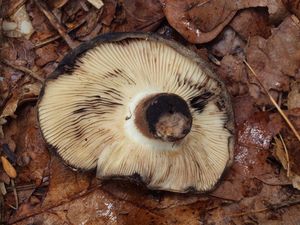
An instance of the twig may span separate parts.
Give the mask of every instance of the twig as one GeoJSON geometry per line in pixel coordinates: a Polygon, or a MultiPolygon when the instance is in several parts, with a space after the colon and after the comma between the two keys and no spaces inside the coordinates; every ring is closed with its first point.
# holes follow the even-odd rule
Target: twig
{"type": "Polygon", "coordinates": [[[60,35],[56,35],[56,36],[51,37],[34,45],[34,48],[38,48],[42,46],[57,40],[62,37],[60,35]]]}
{"type": "Polygon", "coordinates": [[[44,79],[42,78],[34,72],[31,70],[25,67],[21,66],[17,66],[7,61],[8,60],[1,59],[1,62],[12,68],[23,72],[29,75],[35,79],[43,83],[44,81],[44,79]]]}
{"type": "MultiPolygon", "coordinates": [[[[32,190],[36,188],[36,185],[34,184],[27,184],[29,185],[15,186],[15,188],[17,191],[32,190]]],[[[13,188],[9,187],[7,187],[7,191],[9,192],[13,191],[13,188]]]]}
{"type": "MultiPolygon", "coordinates": [[[[57,35],[54,36],[40,42],[35,44],[34,47],[34,48],[38,48],[42,46],[52,42],[56,40],[57,40],[63,36],[57,35]]],[[[76,29],[86,22],[86,20],[87,16],[81,20],[77,23],[76,24],[76,25],[68,29],[67,28],[67,33],[68,33],[76,29]]]]}
{"type": "Polygon", "coordinates": [[[233,214],[232,214],[227,217],[238,217],[247,215],[251,214],[260,213],[270,210],[277,210],[286,207],[288,207],[299,204],[300,203],[300,199],[296,199],[292,200],[276,204],[272,205],[269,206],[271,207],[268,207],[256,210],[252,210],[244,212],[233,214]]]}
{"type": "Polygon", "coordinates": [[[244,64],[245,63],[252,73],[257,80],[259,84],[263,89],[268,96],[271,101],[279,112],[280,114],[284,119],[292,131],[295,135],[299,142],[300,142],[300,136],[299,134],[293,125],[281,109],[274,99],[270,94],[263,84],[262,83],[253,69],[247,62],[246,60],[243,60],[244,64]]]}
{"type": "Polygon", "coordinates": [[[17,210],[19,206],[19,202],[17,192],[15,186],[14,179],[11,179],[11,184],[13,191],[15,199],[15,207],[17,210]]]}
{"type": "Polygon", "coordinates": [[[55,16],[51,13],[46,4],[44,1],[36,0],[34,0],[35,3],[40,10],[48,19],[51,24],[58,32],[63,38],[72,50],[73,49],[79,44],[79,43],[71,39],[66,30],[59,22],[55,16]]]}
{"type": "Polygon", "coordinates": [[[290,164],[288,151],[284,141],[280,133],[279,135],[280,139],[282,143],[286,156],[287,166],[287,177],[290,177],[290,164]]]}

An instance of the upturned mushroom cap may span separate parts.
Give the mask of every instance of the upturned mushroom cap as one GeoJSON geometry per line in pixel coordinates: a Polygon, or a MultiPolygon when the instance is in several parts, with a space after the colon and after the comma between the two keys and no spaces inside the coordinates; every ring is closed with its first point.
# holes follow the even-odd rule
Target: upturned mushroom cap
{"type": "Polygon", "coordinates": [[[233,152],[234,134],[232,106],[227,92],[222,82],[209,70],[204,62],[194,53],[176,43],[152,34],[126,33],[117,33],[100,36],[92,41],[82,45],[67,56],[53,74],[45,83],[38,106],[38,114],[41,130],[45,140],[67,164],[75,168],[87,170],[97,168],[97,176],[101,178],[139,175],[149,188],[179,192],[185,192],[191,189],[201,192],[209,191],[216,185],[224,171],[231,163],[233,152]]]}

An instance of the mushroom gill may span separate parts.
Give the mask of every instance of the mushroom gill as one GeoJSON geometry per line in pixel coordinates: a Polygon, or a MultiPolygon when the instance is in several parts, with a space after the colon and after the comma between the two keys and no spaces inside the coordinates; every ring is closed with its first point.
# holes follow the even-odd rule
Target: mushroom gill
{"type": "Polygon", "coordinates": [[[38,106],[38,114],[42,133],[47,143],[52,146],[67,164],[73,167],[88,170],[97,167],[98,178],[139,175],[149,188],[179,192],[185,192],[191,188],[200,192],[209,191],[214,187],[225,170],[231,163],[233,151],[233,116],[230,99],[224,86],[196,55],[178,44],[155,35],[143,34],[117,34],[104,36],[74,53],[66,57],[65,64],[60,66],[51,78],[46,81],[38,106]]]}

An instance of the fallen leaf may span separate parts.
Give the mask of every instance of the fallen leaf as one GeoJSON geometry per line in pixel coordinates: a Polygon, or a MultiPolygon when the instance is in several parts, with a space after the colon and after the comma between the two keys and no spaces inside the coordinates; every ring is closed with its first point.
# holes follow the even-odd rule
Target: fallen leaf
{"type": "Polygon", "coordinates": [[[17,108],[20,98],[19,97],[19,92],[15,91],[13,94],[13,96],[6,102],[8,103],[6,103],[1,115],[1,118],[12,117],[16,117],[15,114],[15,112],[17,108]]]}
{"type": "Polygon", "coordinates": [[[238,96],[234,98],[233,99],[233,106],[235,117],[235,121],[236,125],[240,125],[241,124],[251,117],[254,113],[258,111],[255,107],[255,102],[253,98],[248,94],[246,95],[238,96]]]}
{"type": "Polygon", "coordinates": [[[16,178],[17,174],[16,170],[15,169],[12,165],[5,157],[1,156],[1,160],[2,164],[4,170],[10,178],[16,178]]]}
{"type": "Polygon", "coordinates": [[[116,0],[104,0],[103,12],[101,18],[101,23],[107,26],[110,26],[114,18],[116,10],[117,2],[116,0]]]}
{"type": "Polygon", "coordinates": [[[164,17],[161,4],[160,4],[159,0],[151,0],[147,1],[141,0],[123,0],[122,4],[123,14],[124,18],[120,19],[120,24],[116,24],[114,31],[128,32],[131,31],[153,31],[159,26],[162,21],[164,17]]]}
{"type": "Polygon", "coordinates": [[[280,0],[273,1],[269,0],[260,0],[250,1],[246,0],[242,1],[232,0],[228,1],[222,0],[187,0],[183,1],[179,0],[160,0],[164,7],[164,12],[169,23],[173,27],[190,42],[195,43],[205,43],[214,39],[234,17],[238,10],[253,7],[267,7],[271,17],[278,20],[283,17],[282,13],[285,9],[284,6],[280,0]]]}
{"type": "Polygon", "coordinates": [[[220,63],[221,63],[219,68],[218,69],[218,74],[225,83],[226,85],[228,90],[232,96],[236,96],[246,94],[248,93],[248,79],[247,72],[242,60],[235,56],[231,55],[225,55],[222,59],[220,63]]]}
{"type": "Polygon", "coordinates": [[[16,117],[15,113],[19,105],[38,96],[42,87],[42,84],[37,82],[33,84],[29,83],[25,83],[27,82],[25,80],[24,83],[22,87],[18,89],[15,89],[12,95],[6,103],[3,110],[1,115],[0,118],[4,118],[9,117],[16,118],[16,117]]]}
{"type": "Polygon", "coordinates": [[[208,42],[214,39],[232,19],[236,13],[236,8],[228,2],[224,1],[198,1],[188,0],[184,1],[176,0],[161,0],[166,17],[171,26],[173,27],[190,42],[195,43],[203,43],[208,42]]]}
{"type": "MultiPolygon", "coordinates": [[[[300,28],[299,23],[295,22],[291,17],[287,17],[280,25],[278,28],[274,28],[271,35],[268,40],[266,40],[258,36],[250,38],[250,42],[246,51],[247,55],[247,60],[258,76],[259,79],[266,88],[267,90],[280,92],[289,90],[290,77],[295,77],[300,67],[300,28]]],[[[250,83],[252,83],[249,87],[251,95],[258,100],[258,103],[269,103],[268,99],[261,97],[264,96],[262,89],[261,91],[257,80],[252,76],[250,76],[250,83]]]]}
{"type": "Polygon", "coordinates": [[[230,22],[229,26],[238,33],[240,37],[244,40],[248,40],[250,37],[255,36],[260,36],[264,38],[268,38],[271,34],[271,30],[269,24],[269,19],[267,10],[263,8],[248,8],[250,9],[246,9],[239,11],[232,21],[230,22]]]}
{"type": "Polygon", "coordinates": [[[49,154],[41,136],[37,123],[36,109],[29,105],[24,108],[18,112],[18,118],[12,121],[4,127],[5,139],[6,143],[10,144],[12,142],[16,145],[15,149],[10,146],[11,150],[16,152],[17,157],[17,165],[18,179],[16,180],[16,184],[23,183],[36,183],[37,187],[42,181],[44,176],[47,175],[49,159],[49,154]]]}
{"type": "Polygon", "coordinates": [[[86,20],[86,24],[85,25],[80,27],[76,32],[76,36],[81,40],[89,40],[96,36],[99,32],[102,27],[100,23],[99,24],[99,20],[101,16],[103,11],[101,10],[97,10],[93,8],[94,9],[91,9],[85,19],[86,20]],[[94,34],[89,38],[83,38],[89,34],[92,33],[94,34]],[[93,32],[96,30],[97,30],[97,32],[93,32]]]}
{"type": "Polygon", "coordinates": [[[41,11],[37,8],[36,3],[35,5],[33,1],[31,2],[29,2],[29,4],[27,6],[28,13],[31,19],[32,25],[35,31],[36,32],[32,35],[31,40],[34,42],[32,43],[39,42],[40,42],[48,38],[53,36],[57,33],[53,27],[51,25],[47,19],[41,11]]]}
{"type": "Polygon", "coordinates": [[[54,61],[58,58],[58,54],[56,53],[57,45],[53,43],[47,45],[37,49],[36,52],[37,57],[36,61],[36,65],[41,66],[43,66],[48,63],[54,61]]]}
{"type": "Polygon", "coordinates": [[[48,191],[46,196],[43,202],[43,207],[50,207],[58,204],[62,202],[66,202],[74,195],[86,192],[90,185],[91,179],[90,174],[86,173],[80,173],[72,171],[71,169],[63,165],[62,161],[56,157],[52,157],[50,168],[50,182],[48,191]]]}

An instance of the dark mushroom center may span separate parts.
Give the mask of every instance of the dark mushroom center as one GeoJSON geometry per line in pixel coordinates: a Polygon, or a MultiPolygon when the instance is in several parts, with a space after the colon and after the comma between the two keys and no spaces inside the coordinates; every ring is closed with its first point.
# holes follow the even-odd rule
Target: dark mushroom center
{"type": "Polygon", "coordinates": [[[190,132],[192,124],[192,116],[190,112],[189,108],[186,102],[179,96],[175,94],[164,93],[160,93],[146,98],[138,105],[135,113],[136,121],[135,121],[137,126],[143,134],[149,137],[161,139],[161,140],[171,142],[175,142],[182,139],[190,132]]]}

